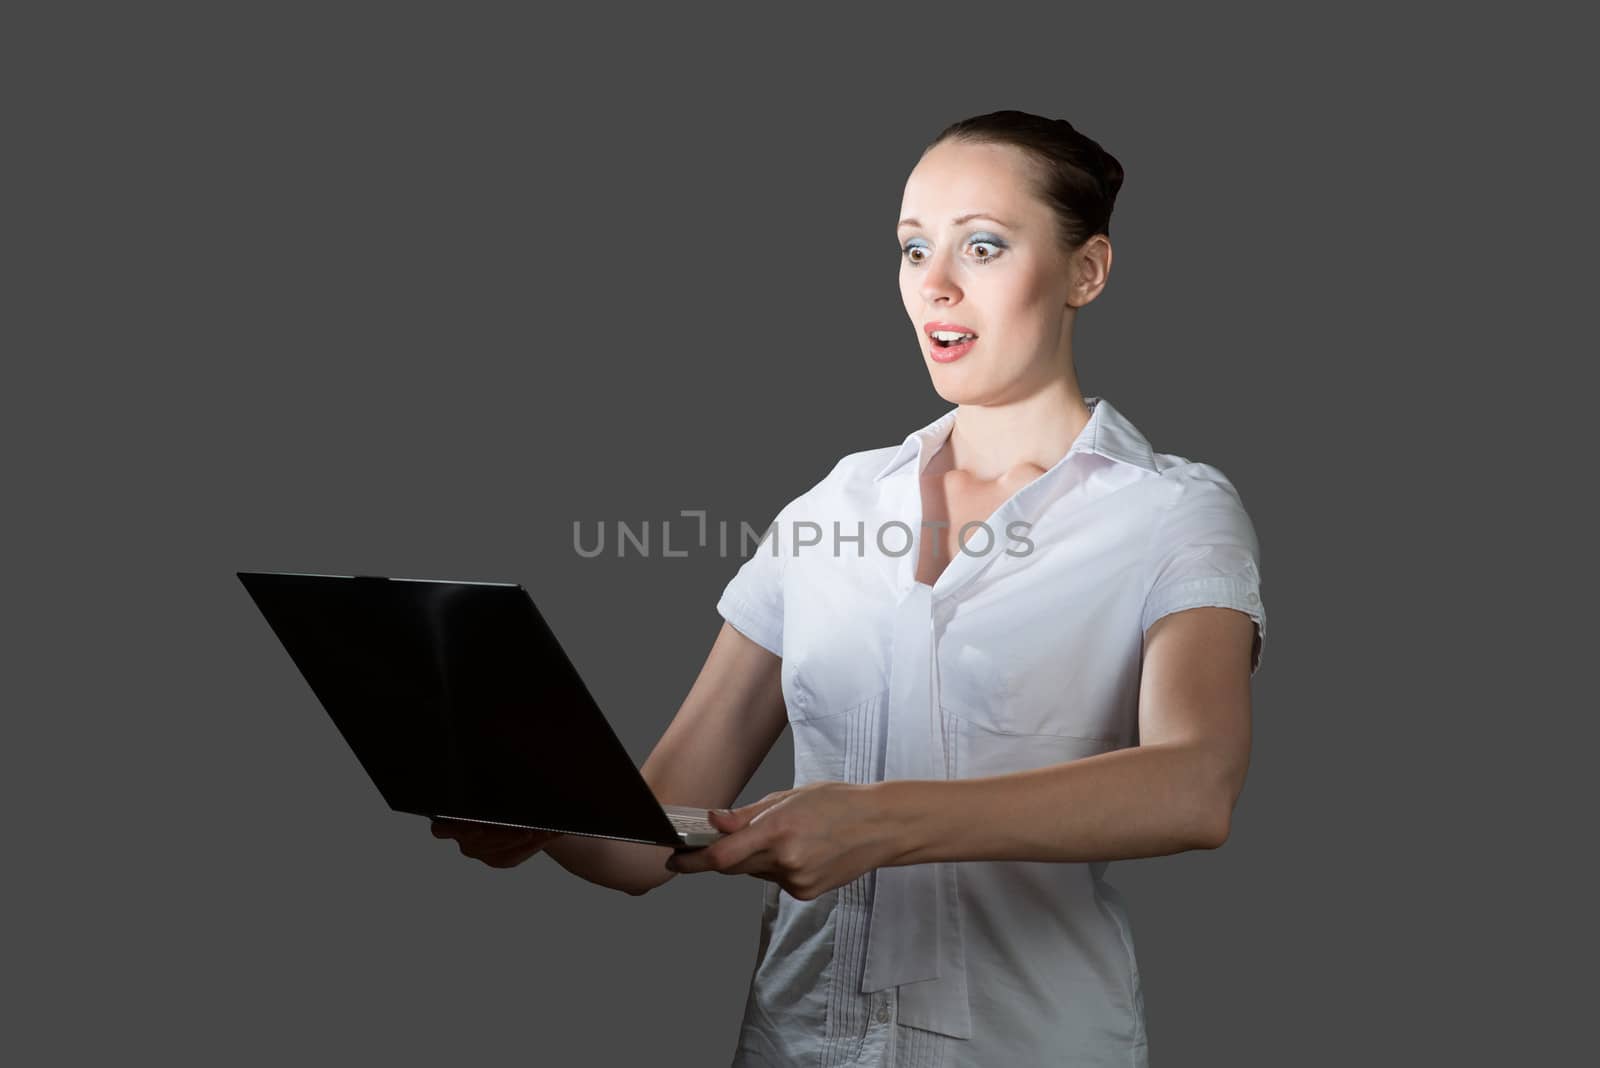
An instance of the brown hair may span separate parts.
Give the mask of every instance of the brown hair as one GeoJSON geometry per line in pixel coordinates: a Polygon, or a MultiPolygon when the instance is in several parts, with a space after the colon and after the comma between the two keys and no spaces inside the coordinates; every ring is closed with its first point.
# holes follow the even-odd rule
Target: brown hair
{"type": "Polygon", "coordinates": [[[1094,234],[1109,234],[1110,219],[1116,196],[1124,180],[1124,170],[1116,158],[1065,120],[1048,118],[1016,110],[1002,110],[958,121],[945,129],[924,149],[924,154],[944,141],[1007,144],[1023,150],[1037,165],[1040,196],[1056,211],[1062,239],[1068,250],[1075,250],[1094,234]]]}

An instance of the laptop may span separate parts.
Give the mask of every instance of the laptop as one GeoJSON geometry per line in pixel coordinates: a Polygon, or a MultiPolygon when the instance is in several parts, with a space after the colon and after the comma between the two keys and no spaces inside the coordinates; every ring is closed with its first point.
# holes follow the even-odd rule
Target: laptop
{"type": "Polygon", "coordinates": [[[701,807],[659,804],[526,590],[517,584],[251,571],[236,574],[391,810],[402,813],[685,848],[700,847],[721,837],[701,807]]]}

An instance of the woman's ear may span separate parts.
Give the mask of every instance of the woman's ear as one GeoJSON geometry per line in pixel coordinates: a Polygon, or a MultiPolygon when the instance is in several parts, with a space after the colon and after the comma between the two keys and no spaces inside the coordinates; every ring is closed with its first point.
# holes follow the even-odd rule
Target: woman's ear
{"type": "Polygon", "coordinates": [[[1113,254],[1109,239],[1103,234],[1092,235],[1072,256],[1068,305],[1075,308],[1084,306],[1093,301],[1103,290],[1108,280],[1113,254]]]}

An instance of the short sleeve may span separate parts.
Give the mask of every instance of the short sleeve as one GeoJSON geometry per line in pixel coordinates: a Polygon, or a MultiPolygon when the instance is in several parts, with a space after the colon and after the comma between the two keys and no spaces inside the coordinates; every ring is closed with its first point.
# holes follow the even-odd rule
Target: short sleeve
{"type": "Polygon", "coordinates": [[[1251,675],[1259,668],[1265,635],[1265,612],[1260,590],[1259,545],[1252,523],[1233,484],[1211,465],[1195,464],[1174,476],[1180,486],[1175,502],[1159,515],[1151,549],[1151,578],[1140,622],[1143,631],[1167,614],[1194,607],[1213,606],[1237,609],[1254,619],[1257,633],[1252,655],[1251,675]]]}
{"type": "MultiPolygon", "coordinates": [[[[791,508],[786,506],[779,514],[725,587],[717,604],[718,613],[738,631],[776,655],[782,657],[784,598],[784,553],[788,551],[788,532],[785,522],[791,508]]],[[[742,552],[745,540],[742,531],[738,540],[742,552]]]]}

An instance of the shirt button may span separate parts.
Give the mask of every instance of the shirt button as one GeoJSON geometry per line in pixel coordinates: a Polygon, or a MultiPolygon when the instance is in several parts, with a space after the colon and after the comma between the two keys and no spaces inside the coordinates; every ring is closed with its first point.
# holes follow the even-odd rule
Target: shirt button
{"type": "Polygon", "coordinates": [[[1256,603],[1260,600],[1258,594],[1252,592],[1247,595],[1247,600],[1251,603],[1256,603]]]}
{"type": "Polygon", "coordinates": [[[890,1011],[887,1003],[880,1005],[877,1014],[877,1018],[878,1022],[888,1022],[890,1015],[890,1011]]]}

